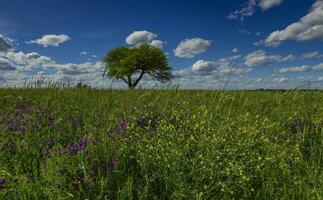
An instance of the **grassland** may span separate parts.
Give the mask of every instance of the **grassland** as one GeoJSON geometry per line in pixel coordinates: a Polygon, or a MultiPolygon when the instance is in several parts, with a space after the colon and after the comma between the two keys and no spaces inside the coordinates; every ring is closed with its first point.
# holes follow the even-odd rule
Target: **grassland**
{"type": "Polygon", "coordinates": [[[159,91],[145,90],[126,91],[75,89],[0,89],[0,199],[160,199],[323,199],[323,92],[315,91],[188,91],[164,90],[159,91]]]}

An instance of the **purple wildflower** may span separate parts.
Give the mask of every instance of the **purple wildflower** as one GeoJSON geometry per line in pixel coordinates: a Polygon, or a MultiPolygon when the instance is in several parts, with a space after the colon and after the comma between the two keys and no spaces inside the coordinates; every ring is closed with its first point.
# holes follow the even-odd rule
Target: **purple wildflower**
{"type": "Polygon", "coordinates": [[[85,140],[81,140],[79,143],[79,150],[84,150],[86,147],[86,141],[85,140]]]}
{"type": "Polygon", "coordinates": [[[124,120],[122,120],[119,124],[119,126],[117,128],[117,132],[122,133],[126,131],[127,125],[126,121],[124,120]]]}
{"type": "Polygon", "coordinates": [[[0,178],[0,188],[5,188],[5,186],[6,180],[2,178],[0,178]]]}
{"type": "Polygon", "coordinates": [[[100,142],[100,137],[98,136],[96,136],[93,142],[94,145],[98,145],[100,142]]]}
{"type": "Polygon", "coordinates": [[[14,132],[18,129],[19,125],[18,121],[16,120],[9,120],[7,123],[7,128],[9,132],[14,132]]]}
{"type": "Polygon", "coordinates": [[[104,160],[101,165],[102,169],[102,172],[104,175],[107,171],[108,166],[106,161],[104,160]]]}
{"type": "Polygon", "coordinates": [[[109,135],[111,137],[113,133],[113,129],[109,129],[108,133],[108,137],[109,135]]]}
{"type": "Polygon", "coordinates": [[[110,174],[115,168],[117,163],[116,159],[113,158],[111,161],[110,166],[109,164],[109,168],[110,174]]]}
{"type": "Polygon", "coordinates": [[[44,153],[45,156],[49,157],[50,155],[50,150],[55,144],[55,140],[53,139],[51,139],[47,142],[46,147],[44,153]]]}
{"type": "Polygon", "coordinates": [[[71,145],[67,148],[60,150],[58,153],[59,156],[68,154],[70,155],[74,155],[78,153],[80,151],[84,150],[86,147],[86,141],[82,139],[81,141],[80,139],[80,141],[76,143],[71,145]]]}

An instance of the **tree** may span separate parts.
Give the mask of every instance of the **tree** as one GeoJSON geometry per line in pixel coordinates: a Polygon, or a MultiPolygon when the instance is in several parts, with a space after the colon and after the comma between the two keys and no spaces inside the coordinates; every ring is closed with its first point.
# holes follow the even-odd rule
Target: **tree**
{"type": "Polygon", "coordinates": [[[86,84],[81,82],[80,80],[75,86],[75,88],[80,89],[91,89],[91,87],[90,86],[86,84]]]}
{"type": "Polygon", "coordinates": [[[128,85],[129,89],[132,89],[136,87],[145,74],[163,83],[167,82],[172,78],[171,69],[168,63],[166,55],[158,48],[154,47],[150,45],[141,45],[133,48],[118,47],[108,52],[103,62],[106,67],[103,76],[107,75],[112,78],[122,80],[128,85]]]}

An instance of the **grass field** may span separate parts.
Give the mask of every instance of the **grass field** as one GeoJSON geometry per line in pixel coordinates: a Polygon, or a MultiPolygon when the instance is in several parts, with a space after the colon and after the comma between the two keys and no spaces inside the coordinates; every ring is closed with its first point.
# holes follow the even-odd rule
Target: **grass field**
{"type": "Polygon", "coordinates": [[[131,199],[301,199],[323,199],[323,91],[215,91],[137,90],[129,91],[74,89],[0,89],[0,199],[131,199]]]}

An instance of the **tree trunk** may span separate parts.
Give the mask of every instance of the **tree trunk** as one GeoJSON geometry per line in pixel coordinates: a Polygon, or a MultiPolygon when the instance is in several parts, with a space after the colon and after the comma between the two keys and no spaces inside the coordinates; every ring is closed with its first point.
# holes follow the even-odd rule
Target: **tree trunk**
{"type": "Polygon", "coordinates": [[[134,89],[142,78],[145,72],[144,69],[139,76],[138,78],[133,85],[133,87],[134,89]]]}

